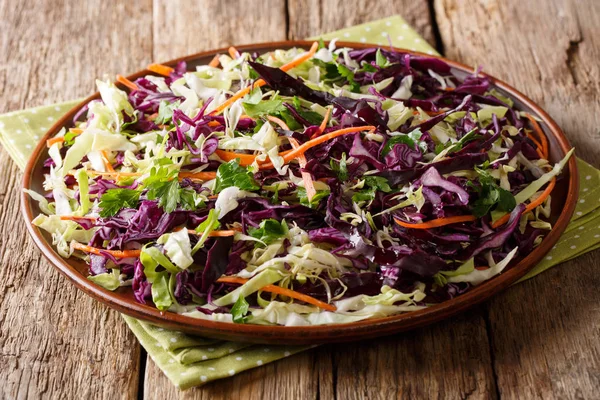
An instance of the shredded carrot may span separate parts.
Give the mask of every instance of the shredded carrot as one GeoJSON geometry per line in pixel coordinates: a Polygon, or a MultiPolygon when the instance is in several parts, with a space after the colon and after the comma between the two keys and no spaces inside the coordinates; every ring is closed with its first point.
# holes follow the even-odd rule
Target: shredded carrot
{"type": "MultiPolygon", "coordinates": [[[[216,230],[211,232],[207,235],[210,237],[228,237],[233,236],[239,231],[233,230],[216,230]]],[[[197,235],[200,235],[203,234],[191,229],[187,229],[189,233],[197,235]]]]}
{"type": "Polygon", "coordinates": [[[222,112],[225,108],[234,103],[234,102],[248,94],[252,89],[263,86],[266,82],[262,79],[258,79],[252,87],[247,87],[241,90],[234,95],[228,99],[214,110],[211,115],[219,114],[218,113],[222,112]]]}
{"type": "MultiPolygon", "coordinates": [[[[187,171],[183,171],[179,173],[178,178],[180,180],[187,178],[201,180],[208,180],[216,178],[216,172],[212,171],[193,172],[187,171]]],[[[117,171],[109,172],[103,172],[92,170],[88,170],[87,173],[93,175],[107,177],[113,177],[117,179],[120,177],[137,177],[142,175],[142,173],[136,172],[121,172],[117,171]]],[[[75,171],[71,171],[69,174],[73,175],[75,171]]]]}
{"type": "Polygon", "coordinates": [[[279,118],[272,116],[267,116],[267,119],[272,122],[273,122],[283,129],[289,131],[290,129],[288,125],[282,120],[279,118]]]}
{"type": "Polygon", "coordinates": [[[215,127],[215,126],[219,126],[222,124],[218,121],[209,121],[208,124],[208,126],[215,127]]]}
{"type": "MultiPolygon", "coordinates": [[[[523,213],[524,214],[533,210],[544,202],[548,197],[551,193],[554,187],[555,187],[556,179],[555,176],[548,184],[545,190],[541,193],[539,197],[527,205],[523,213]]],[[[492,228],[496,228],[506,223],[510,219],[510,214],[507,214],[502,217],[493,223],[491,224],[492,228]]]]}
{"type": "MultiPolygon", "coordinates": [[[[302,301],[306,303],[314,305],[322,309],[332,312],[338,310],[335,306],[324,302],[307,295],[288,289],[283,288],[275,285],[267,285],[259,290],[272,293],[302,301]]],[[[247,279],[231,276],[223,276],[216,281],[219,283],[226,283],[243,284],[249,280],[247,279]]]]}
{"type": "Polygon", "coordinates": [[[228,52],[231,58],[233,59],[237,59],[240,55],[240,54],[235,47],[231,46],[230,46],[228,50],[228,52]]]}
{"type": "Polygon", "coordinates": [[[367,126],[350,127],[334,131],[329,133],[310,140],[304,143],[283,156],[284,161],[287,162],[291,161],[293,159],[298,157],[298,155],[303,154],[309,149],[327,141],[346,134],[364,131],[371,131],[376,130],[374,126],[367,125],[367,126]]]}
{"type": "Polygon", "coordinates": [[[121,75],[117,74],[116,77],[118,82],[122,84],[132,90],[139,90],[139,88],[136,84],[125,77],[121,75]]]}
{"type": "MultiPolygon", "coordinates": [[[[357,127],[350,127],[331,132],[327,134],[319,136],[304,143],[297,148],[279,153],[279,155],[283,157],[285,164],[298,157],[299,154],[304,154],[309,149],[324,142],[345,134],[364,131],[371,131],[375,130],[375,126],[361,126],[357,127]]],[[[259,169],[273,169],[274,165],[272,163],[268,162],[259,165],[259,169]]]]}
{"type": "Polygon", "coordinates": [[[220,54],[216,54],[210,62],[209,62],[208,66],[213,67],[215,68],[219,66],[220,62],[219,60],[220,54]]]}
{"type": "Polygon", "coordinates": [[[50,139],[49,138],[46,142],[47,147],[49,148],[53,145],[57,143],[61,143],[64,142],[64,137],[60,136],[61,137],[54,137],[50,139]]]}
{"type": "MultiPolygon", "coordinates": [[[[308,200],[311,201],[316,193],[316,189],[315,189],[311,174],[307,172],[301,172],[308,200]]],[[[285,130],[290,130],[286,123],[280,119],[272,116],[268,116],[267,119],[275,123],[285,130]]],[[[300,154],[297,158],[301,167],[305,168],[307,164],[306,158],[304,154],[300,154]]],[[[297,140],[292,137],[287,138],[294,149],[298,148],[300,146],[297,140]]]]}
{"type": "Polygon", "coordinates": [[[116,258],[124,258],[139,257],[141,253],[141,250],[109,250],[101,249],[89,246],[76,242],[72,242],[71,246],[74,249],[93,254],[98,255],[102,255],[102,252],[107,253],[111,255],[116,258]]]}
{"type": "Polygon", "coordinates": [[[66,215],[62,215],[61,217],[60,215],[60,220],[76,220],[80,219],[89,220],[93,222],[94,222],[98,219],[97,218],[88,216],[78,216],[66,215]]]}
{"type": "Polygon", "coordinates": [[[532,135],[528,133],[527,132],[527,136],[536,146],[536,152],[540,158],[544,159],[545,158],[543,153],[542,150],[542,146],[540,142],[532,135]]]}
{"type": "MultiPolygon", "coordinates": [[[[48,148],[52,146],[52,145],[56,143],[61,143],[65,141],[64,136],[58,136],[60,137],[56,137],[49,139],[48,139],[46,143],[48,148]]],[[[82,129],[76,128],[70,128],[69,131],[75,135],[80,135],[83,131],[82,129]]]]}
{"type": "Polygon", "coordinates": [[[298,66],[313,57],[316,52],[317,52],[319,46],[318,42],[314,42],[308,52],[299,57],[292,61],[280,67],[280,69],[287,72],[288,71],[298,66]]]}
{"type": "Polygon", "coordinates": [[[102,159],[108,172],[112,172],[114,173],[115,171],[111,163],[110,163],[107,151],[103,150],[101,152],[102,159]]]}
{"type": "Polygon", "coordinates": [[[530,121],[533,127],[533,128],[537,135],[541,144],[542,152],[544,156],[544,159],[547,159],[549,154],[548,141],[543,131],[538,123],[535,119],[534,117],[527,113],[526,116],[530,121]]]}
{"type": "Polygon", "coordinates": [[[164,76],[168,76],[175,71],[172,67],[167,66],[160,64],[152,64],[148,65],[147,69],[151,71],[164,76]]]}
{"type": "Polygon", "coordinates": [[[481,271],[489,269],[489,266],[476,266],[475,269],[477,270],[481,270],[481,271]]]}
{"type": "Polygon", "coordinates": [[[466,215],[462,216],[456,216],[452,217],[440,218],[432,220],[422,223],[408,223],[400,220],[394,217],[395,222],[399,225],[406,228],[417,229],[429,229],[447,225],[457,223],[474,221],[478,218],[472,215],[466,215]]]}
{"type": "MultiPolygon", "coordinates": [[[[262,79],[258,79],[252,87],[247,87],[239,91],[215,109],[211,114],[217,114],[223,111],[227,107],[239,99],[243,97],[249,93],[253,89],[264,85],[267,83],[262,79]]],[[[288,71],[293,68],[301,64],[305,61],[313,57],[316,52],[318,48],[318,42],[313,43],[313,44],[308,52],[294,60],[279,68],[284,71],[288,71]]]]}
{"type": "Polygon", "coordinates": [[[217,149],[215,153],[219,158],[226,162],[236,159],[236,158],[240,160],[240,165],[245,166],[251,165],[255,161],[256,157],[255,155],[238,153],[234,152],[217,149]]]}
{"type": "Polygon", "coordinates": [[[327,126],[328,121],[330,117],[332,108],[327,108],[327,111],[325,116],[319,127],[318,133],[319,134],[315,133],[312,138],[314,138],[314,137],[322,134],[326,128],[327,126]]]}
{"type": "Polygon", "coordinates": [[[216,178],[216,172],[212,171],[203,171],[201,172],[180,172],[178,177],[180,181],[181,180],[186,178],[193,179],[203,180],[204,181],[214,179],[216,178]]]}

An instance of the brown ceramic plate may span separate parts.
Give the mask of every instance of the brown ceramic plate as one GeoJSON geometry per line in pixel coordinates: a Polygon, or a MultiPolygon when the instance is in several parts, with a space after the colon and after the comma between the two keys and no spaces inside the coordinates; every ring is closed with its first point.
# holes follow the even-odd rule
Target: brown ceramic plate
{"type": "MultiPolygon", "coordinates": [[[[276,343],[299,344],[349,341],[376,337],[413,329],[447,318],[487,299],[505,289],[520,278],[539,262],[557,241],[567,226],[575,208],[578,189],[578,178],[576,161],[573,156],[559,179],[553,194],[551,219],[554,227],[539,246],[517,264],[500,275],[449,301],[415,312],[345,324],[301,327],[266,326],[217,322],[192,318],[169,312],[161,312],[153,307],[136,302],[130,288],[121,288],[114,292],[108,291],[86,279],[88,268],[84,262],[74,259],[62,259],[52,246],[50,236],[31,224],[32,219],[41,212],[36,203],[27,194],[22,194],[22,211],[29,231],[34,241],[48,260],[76,286],[92,297],[123,313],[164,327],[221,339],[262,343],[276,343]]],[[[549,142],[550,154],[549,158],[552,164],[562,159],[571,147],[563,132],[549,115],[531,100],[504,82],[491,78],[496,88],[513,98],[517,107],[539,117],[549,142]]],[[[48,156],[45,141],[56,134],[63,127],[72,127],[73,116],[90,100],[99,98],[99,94],[95,93],[70,111],[48,131],[36,148],[28,163],[23,180],[23,187],[39,192],[43,192],[43,162],[48,156]]],[[[299,41],[280,42],[246,45],[237,48],[246,51],[265,52],[280,48],[310,47],[311,42],[299,41]]],[[[171,66],[182,60],[187,62],[189,67],[208,63],[216,53],[226,53],[228,49],[218,49],[197,54],[165,63],[171,66]]],[[[472,71],[468,66],[444,59],[453,68],[453,72],[461,78],[472,71]]],[[[338,47],[368,48],[373,46],[365,44],[338,42],[338,47]]],[[[144,70],[127,77],[132,80],[152,72],[144,70]]]]}

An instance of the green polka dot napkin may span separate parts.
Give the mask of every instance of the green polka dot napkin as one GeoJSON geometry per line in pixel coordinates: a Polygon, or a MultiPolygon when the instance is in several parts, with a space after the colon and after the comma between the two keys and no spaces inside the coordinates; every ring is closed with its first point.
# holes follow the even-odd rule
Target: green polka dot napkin
{"type": "MultiPolygon", "coordinates": [[[[309,348],[311,346],[270,346],[222,341],[195,336],[154,326],[127,316],[122,316],[154,362],[178,388],[185,389],[229,376],[291,355],[309,348]]],[[[522,279],[528,279],[555,265],[600,247],[600,171],[578,159],[581,185],[577,207],[570,225],[557,244],[544,260],[522,279]]],[[[24,169],[27,160],[38,141],[51,125],[80,100],[8,113],[0,116],[0,142],[20,168],[24,169]]],[[[341,40],[386,45],[390,42],[395,46],[437,55],[436,50],[427,43],[398,15],[388,18],[344,29],[317,37],[327,40],[337,38],[341,40]]]]}

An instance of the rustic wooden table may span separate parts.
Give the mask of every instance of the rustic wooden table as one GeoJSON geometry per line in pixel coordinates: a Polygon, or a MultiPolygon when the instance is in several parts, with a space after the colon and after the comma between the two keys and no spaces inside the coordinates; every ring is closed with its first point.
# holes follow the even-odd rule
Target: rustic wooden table
{"type": "MultiPolygon", "coordinates": [[[[149,359],[118,314],[71,287],[42,257],[28,237],[19,212],[19,188],[22,175],[4,149],[0,153],[0,398],[112,399],[119,398],[239,398],[243,399],[366,398],[598,398],[600,385],[600,260],[600,251],[584,255],[514,287],[485,304],[457,318],[423,329],[370,342],[325,346],[200,388],[179,393],[149,359]]],[[[286,0],[195,1],[153,0],[122,1],[2,0],[0,8],[0,113],[80,97],[92,92],[94,78],[104,74],[131,73],[150,63],[226,45],[300,38],[399,13],[447,57],[472,65],[483,64],[486,71],[511,83],[544,106],[561,125],[582,158],[600,167],[600,3],[596,0],[431,0],[362,1],[358,0],[286,0]]]]}

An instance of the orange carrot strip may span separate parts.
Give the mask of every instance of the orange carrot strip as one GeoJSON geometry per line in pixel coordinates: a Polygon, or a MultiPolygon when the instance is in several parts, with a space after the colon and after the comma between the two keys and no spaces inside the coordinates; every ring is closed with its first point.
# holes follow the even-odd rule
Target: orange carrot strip
{"type": "MultiPolygon", "coordinates": [[[[556,180],[555,176],[548,184],[546,188],[537,199],[528,204],[522,214],[524,214],[533,210],[544,202],[548,197],[551,193],[555,186],[556,180]]],[[[491,224],[492,228],[496,228],[506,223],[510,219],[510,214],[507,214],[502,217],[493,223],[491,224]]]]}
{"type": "Polygon", "coordinates": [[[535,119],[534,117],[527,113],[526,116],[530,121],[532,125],[534,130],[539,138],[541,144],[542,150],[543,155],[544,153],[544,158],[547,159],[549,154],[548,141],[546,137],[546,136],[538,123],[535,119]]]}
{"type": "Polygon", "coordinates": [[[280,67],[280,69],[287,72],[288,71],[298,66],[304,62],[308,60],[314,56],[318,49],[318,42],[314,42],[308,52],[299,57],[292,61],[280,67]]]}
{"type": "MultiPolygon", "coordinates": [[[[46,143],[48,148],[52,146],[52,145],[56,143],[61,143],[65,141],[64,136],[57,136],[59,137],[54,137],[50,139],[48,139],[46,143]]],[[[76,135],[80,135],[83,131],[82,129],[76,128],[70,128],[69,131],[74,134],[76,135]]]]}
{"type": "Polygon", "coordinates": [[[160,64],[151,64],[149,65],[148,65],[147,69],[158,74],[169,77],[170,74],[174,72],[174,68],[160,64]]]}
{"type": "Polygon", "coordinates": [[[475,269],[478,270],[486,270],[490,268],[489,266],[476,266],[475,269]]]}
{"type": "Polygon", "coordinates": [[[57,143],[61,143],[64,142],[64,137],[60,136],[61,137],[54,137],[50,139],[49,138],[46,142],[47,147],[49,148],[53,145],[57,143]]]}
{"type": "Polygon", "coordinates": [[[240,54],[235,47],[231,46],[230,46],[228,50],[228,52],[231,58],[234,59],[238,58],[240,55],[240,54]]]}
{"type": "Polygon", "coordinates": [[[463,216],[457,216],[444,218],[440,218],[432,220],[422,223],[408,223],[400,220],[394,217],[395,222],[399,225],[406,228],[417,229],[429,229],[456,223],[475,221],[477,218],[472,215],[465,215],[463,216]]]}
{"type": "Polygon", "coordinates": [[[311,148],[327,141],[346,134],[351,133],[365,131],[371,131],[376,130],[374,126],[367,125],[367,126],[350,127],[331,132],[329,133],[310,140],[304,143],[283,156],[285,162],[288,162],[302,154],[311,148]]]}
{"type": "MultiPolygon", "coordinates": [[[[310,202],[317,192],[314,186],[314,182],[310,173],[303,171],[301,175],[303,179],[308,200],[310,202]]],[[[307,159],[303,153],[297,157],[299,164],[301,168],[305,168],[307,164],[307,159]]],[[[297,140],[293,137],[289,137],[288,139],[293,148],[296,149],[300,146],[297,140]]]]}
{"type": "Polygon", "coordinates": [[[272,116],[267,116],[267,119],[272,122],[273,122],[282,128],[282,129],[287,130],[289,131],[290,129],[288,125],[282,120],[279,118],[272,116]]]}
{"type": "MultiPolygon", "coordinates": [[[[233,236],[238,232],[235,230],[216,230],[211,232],[207,235],[210,237],[228,237],[233,236]]],[[[202,233],[188,228],[188,232],[192,234],[198,235],[202,235],[202,233]]]]}
{"type": "Polygon", "coordinates": [[[234,95],[228,99],[214,110],[210,115],[214,115],[219,113],[234,102],[248,94],[252,89],[263,86],[266,82],[262,79],[258,79],[252,87],[247,87],[241,90],[234,95]]]}
{"type": "Polygon", "coordinates": [[[61,217],[60,215],[60,220],[75,220],[80,219],[89,220],[93,222],[94,222],[98,219],[96,217],[84,216],[76,216],[66,215],[62,215],[61,217]]]}
{"type": "Polygon", "coordinates": [[[321,123],[317,132],[310,138],[313,139],[322,134],[326,128],[331,112],[332,109],[331,108],[327,108],[327,111],[322,122],[321,123]]]}
{"type": "Polygon", "coordinates": [[[543,153],[542,150],[542,146],[540,142],[536,139],[535,140],[534,136],[528,133],[527,132],[527,136],[536,146],[536,152],[540,158],[544,159],[545,158],[543,153]]]}
{"type": "MultiPolygon", "coordinates": [[[[316,195],[316,189],[315,189],[311,174],[307,172],[301,172],[307,195],[308,201],[312,200],[313,196],[316,195]]],[[[268,116],[267,119],[279,125],[282,129],[286,130],[290,130],[286,123],[280,119],[272,116],[268,116]]],[[[307,164],[306,158],[304,154],[300,154],[297,158],[301,167],[305,168],[307,164]]],[[[298,148],[300,146],[298,141],[294,137],[289,137],[288,140],[294,149],[298,148]]]]}
{"type": "Polygon", "coordinates": [[[112,172],[114,173],[115,171],[111,163],[110,163],[107,151],[103,150],[101,152],[101,156],[106,168],[108,172],[112,172]]]}
{"type": "Polygon", "coordinates": [[[185,172],[180,172],[178,177],[180,181],[181,180],[187,178],[192,179],[205,180],[203,181],[214,179],[216,178],[216,172],[212,171],[191,172],[183,171],[185,172]]]}
{"type": "Polygon", "coordinates": [[[219,60],[220,54],[216,54],[210,62],[209,62],[208,66],[213,67],[215,68],[219,66],[220,62],[219,60]]]}
{"type": "Polygon", "coordinates": [[[255,161],[256,157],[255,155],[238,153],[234,152],[217,149],[215,152],[216,155],[224,161],[227,162],[236,159],[236,158],[240,160],[240,165],[245,166],[251,165],[255,161]]]}
{"type": "MultiPolygon", "coordinates": [[[[187,171],[181,171],[178,176],[179,180],[186,178],[202,180],[208,180],[216,178],[216,172],[212,171],[193,172],[187,171]]],[[[111,177],[135,177],[143,175],[138,172],[120,172],[116,171],[110,172],[103,172],[91,170],[86,171],[93,175],[111,177]]]]}
{"type": "MultiPolygon", "coordinates": [[[[253,89],[264,85],[267,83],[262,79],[258,79],[252,87],[247,87],[241,90],[227,100],[222,104],[215,109],[211,114],[217,114],[224,110],[227,107],[250,92],[253,89]]],[[[313,43],[313,44],[308,52],[294,60],[279,68],[284,71],[288,71],[293,68],[301,64],[305,61],[313,57],[316,52],[318,48],[318,42],[313,43]]]]}
{"type": "Polygon", "coordinates": [[[141,250],[109,250],[101,249],[89,246],[76,242],[72,242],[71,246],[74,249],[93,254],[100,255],[104,252],[109,254],[116,258],[124,258],[139,257],[141,253],[141,250]]]}
{"type": "MultiPolygon", "coordinates": [[[[268,285],[260,289],[262,291],[273,293],[288,297],[305,302],[306,303],[314,305],[322,309],[329,311],[336,311],[337,309],[335,306],[324,302],[307,295],[288,289],[283,288],[275,285],[268,285]]],[[[249,280],[243,278],[228,276],[224,276],[216,280],[219,283],[225,283],[244,284],[249,280]]]]}
{"type": "Polygon", "coordinates": [[[139,88],[136,84],[125,77],[121,75],[117,74],[116,76],[117,82],[121,83],[122,84],[128,88],[132,90],[139,90],[139,88]]]}

